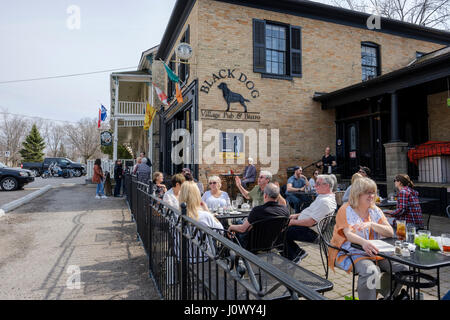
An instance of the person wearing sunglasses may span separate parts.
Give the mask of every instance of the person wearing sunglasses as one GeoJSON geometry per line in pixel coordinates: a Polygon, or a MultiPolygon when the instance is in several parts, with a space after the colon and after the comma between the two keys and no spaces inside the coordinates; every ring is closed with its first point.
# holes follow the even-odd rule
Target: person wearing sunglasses
{"type": "Polygon", "coordinates": [[[229,195],[224,191],[221,190],[222,185],[219,176],[211,176],[208,180],[209,190],[204,193],[202,197],[202,201],[206,204],[208,208],[225,207],[230,201],[229,195]]]}
{"type": "MultiPolygon", "coordinates": [[[[244,197],[246,199],[253,201],[255,201],[260,204],[264,204],[264,190],[267,185],[272,179],[272,173],[268,171],[261,171],[257,180],[258,184],[251,191],[247,191],[242,185],[241,179],[237,175],[235,178],[236,185],[241,193],[244,197]]],[[[278,197],[278,203],[282,205],[286,206],[286,200],[282,197],[278,197]]]]}

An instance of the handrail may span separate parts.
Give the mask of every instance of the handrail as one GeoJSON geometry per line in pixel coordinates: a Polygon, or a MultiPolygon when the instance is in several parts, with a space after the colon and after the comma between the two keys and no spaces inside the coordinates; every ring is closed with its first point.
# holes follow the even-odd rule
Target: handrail
{"type": "MultiPolygon", "coordinates": [[[[311,288],[291,277],[274,266],[269,263],[264,261],[254,254],[246,250],[220,234],[201,223],[191,218],[184,214],[177,208],[171,206],[155,196],[148,194],[151,186],[137,181],[130,174],[126,175],[127,183],[127,189],[131,188],[135,190],[126,190],[132,193],[139,191],[139,195],[134,194],[127,201],[137,199],[138,202],[147,197],[148,201],[144,200],[144,206],[147,205],[153,209],[160,216],[181,236],[181,256],[185,259],[180,259],[183,268],[188,268],[187,252],[182,253],[189,245],[190,249],[193,246],[219,266],[234,280],[251,293],[257,298],[262,298],[262,293],[259,284],[251,265],[252,264],[284,286],[291,294],[291,299],[298,299],[298,294],[307,299],[322,300],[327,299],[311,288]],[[215,243],[220,244],[221,248],[226,248],[232,255],[242,259],[249,275],[250,281],[243,280],[237,269],[237,263],[222,255],[213,244],[215,243]]],[[[145,207],[140,210],[131,203],[132,213],[137,216],[136,222],[138,226],[138,232],[141,230],[140,236],[143,242],[150,238],[148,234],[143,233],[152,231],[151,227],[146,231],[142,229],[142,225],[147,218],[143,219],[142,212],[148,212],[145,207]]],[[[152,258],[152,244],[147,244],[147,252],[152,258]]],[[[182,279],[181,284],[186,286],[185,278],[185,274],[181,274],[182,279]]],[[[181,292],[184,297],[187,289],[182,287],[181,292]]],[[[149,268],[154,262],[150,261],[149,268]]],[[[152,220],[150,211],[150,221],[152,220]]]]}

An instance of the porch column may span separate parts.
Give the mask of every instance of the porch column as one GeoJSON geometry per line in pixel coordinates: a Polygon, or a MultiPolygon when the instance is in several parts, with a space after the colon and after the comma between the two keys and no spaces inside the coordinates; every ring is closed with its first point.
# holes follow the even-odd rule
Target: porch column
{"type": "Polygon", "coordinates": [[[119,111],[118,101],[119,91],[119,82],[117,78],[115,80],[115,101],[114,105],[115,109],[114,114],[114,128],[113,149],[113,161],[116,161],[118,156],[118,120],[117,115],[119,111]]]}
{"type": "Polygon", "coordinates": [[[408,170],[407,163],[407,151],[408,143],[400,141],[399,135],[398,108],[398,97],[397,92],[391,92],[391,135],[389,143],[384,144],[386,157],[386,171],[387,193],[394,193],[394,183],[393,181],[396,175],[403,173],[407,174],[408,170]]]}
{"type": "Polygon", "coordinates": [[[399,137],[398,110],[398,99],[397,92],[392,92],[391,95],[391,137],[390,142],[398,142],[400,141],[399,137]]]}

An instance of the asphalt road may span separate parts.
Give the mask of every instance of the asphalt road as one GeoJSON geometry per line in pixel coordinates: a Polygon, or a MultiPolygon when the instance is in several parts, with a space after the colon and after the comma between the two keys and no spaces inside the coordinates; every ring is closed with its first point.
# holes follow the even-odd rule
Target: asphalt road
{"type": "Polygon", "coordinates": [[[6,191],[0,190],[0,209],[4,205],[25,196],[30,193],[35,191],[47,185],[55,186],[68,185],[80,184],[84,184],[86,177],[84,176],[77,178],[70,178],[66,179],[62,178],[53,178],[43,179],[40,177],[36,177],[34,182],[25,185],[23,190],[10,191],[6,191]]]}
{"type": "Polygon", "coordinates": [[[148,261],[143,248],[136,239],[136,227],[130,216],[125,200],[121,198],[95,199],[95,188],[89,185],[75,185],[73,186],[61,186],[50,191],[0,218],[0,299],[36,299],[40,300],[79,299],[160,299],[148,274],[148,261]]]}

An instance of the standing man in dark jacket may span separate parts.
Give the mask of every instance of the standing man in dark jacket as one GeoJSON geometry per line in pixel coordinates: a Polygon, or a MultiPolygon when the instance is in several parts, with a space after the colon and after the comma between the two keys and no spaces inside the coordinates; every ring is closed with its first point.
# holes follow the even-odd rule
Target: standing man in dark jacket
{"type": "Polygon", "coordinates": [[[116,160],[116,161],[114,169],[115,189],[114,190],[114,197],[121,197],[120,193],[121,189],[123,175],[124,173],[121,160],[116,160]]]}

